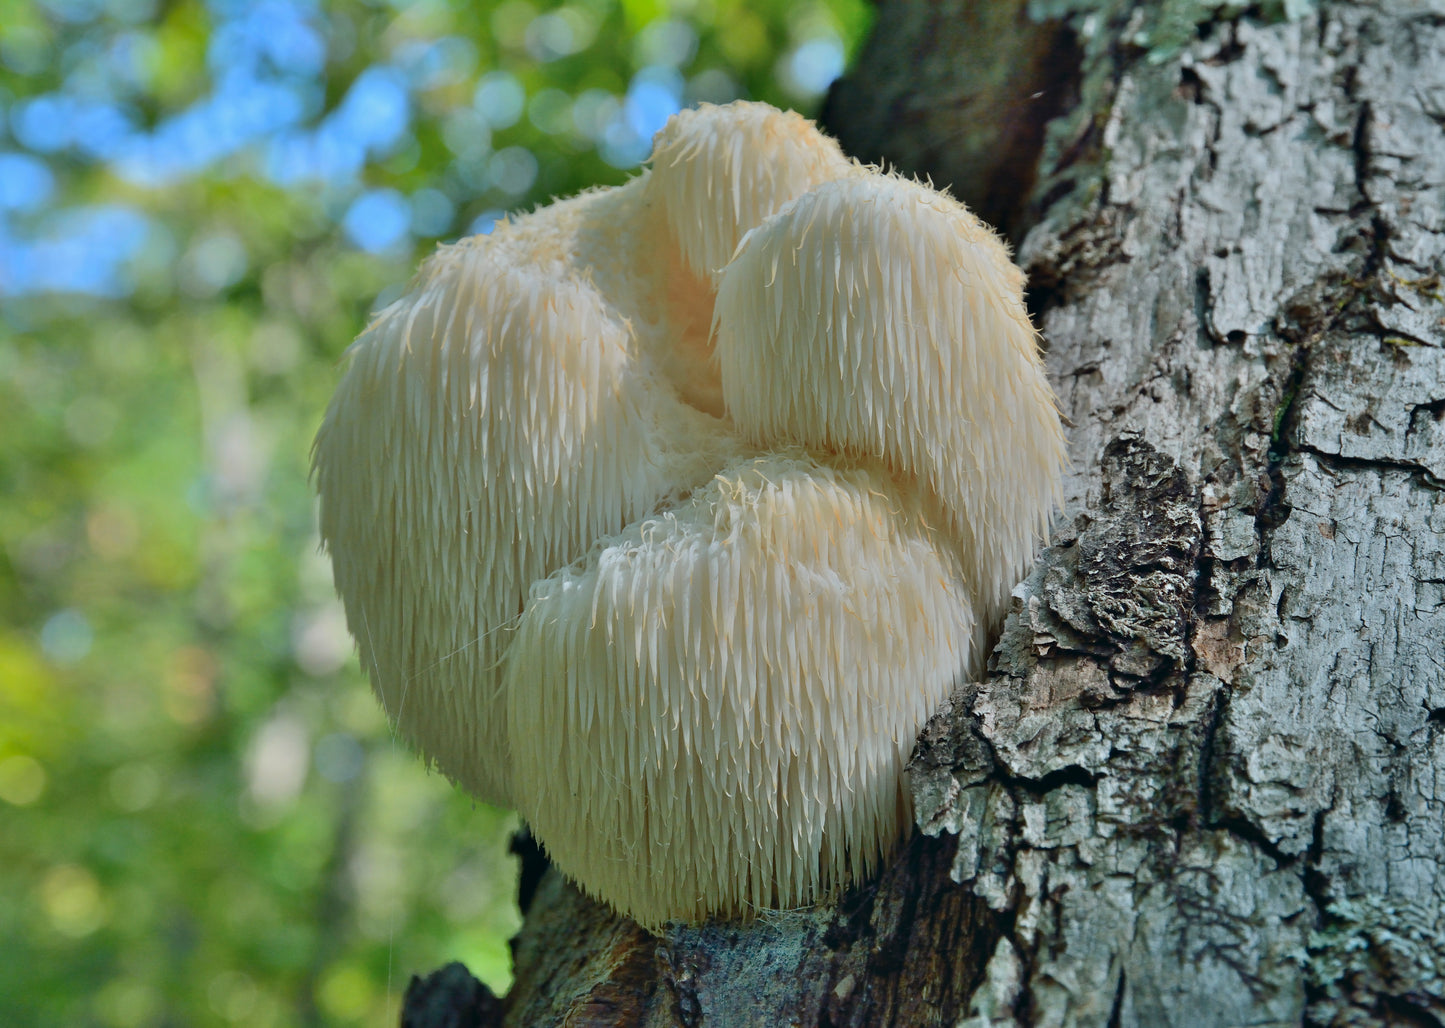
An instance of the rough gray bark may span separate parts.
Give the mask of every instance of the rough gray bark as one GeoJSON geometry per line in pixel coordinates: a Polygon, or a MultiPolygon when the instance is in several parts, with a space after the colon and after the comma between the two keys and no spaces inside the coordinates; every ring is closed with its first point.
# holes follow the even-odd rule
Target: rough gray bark
{"type": "MultiPolygon", "coordinates": [[[[912,767],[920,833],[886,875],[829,906],[743,924],[677,928],[656,939],[587,902],[553,876],[543,881],[516,947],[518,981],[506,1001],[508,1024],[1438,1025],[1445,1020],[1445,400],[1445,4],[1407,0],[1237,9],[1217,3],[1039,0],[1005,6],[1022,29],[1000,37],[1030,71],[1011,87],[1064,90],[1030,160],[1030,189],[1001,217],[1019,229],[1055,384],[1073,428],[1069,503],[1053,542],[1019,590],[988,680],[958,691],[926,729],[912,767]]],[[[855,81],[883,107],[905,91],[870,75],[923,67],[935,111],[924,134],[979,117],[967,65],[937,84],[942,58],[904,30],[946,35],[903,0],[886,4],[855,81]]],[[[961,166],[960,194],[977,197],[1020,159],[1018,147],[988,146],[986,134],[961,166]]],[[[897,113],[900,136],[920,121],[897,113]]],[[[869,157],[866,132],[850,144],[869,157]]]]}

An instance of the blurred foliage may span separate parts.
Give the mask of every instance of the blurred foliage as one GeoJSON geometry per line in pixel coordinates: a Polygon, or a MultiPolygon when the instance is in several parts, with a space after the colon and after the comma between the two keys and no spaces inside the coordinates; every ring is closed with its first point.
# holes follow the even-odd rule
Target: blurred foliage
{"type": "Polygon", "coordinates": [[[748,96],[808,110],[863,34],[864,0],[747,4],[734,0],[575,0],[566,4],[269,0],[0,0],[0,797],[0,1018],[6,1025],[392,1024],[407,977],[458,957],[500,992],[511,974],[506,941],[517,925],[513,863],[504,851],[513,816],[468,802],[394,741],[361,678],[316,538],[307,451],[348,342],[436,243],[486,228],[499,214],[627,175],[644,156],[651,133],[680,103],[748,96]]]}

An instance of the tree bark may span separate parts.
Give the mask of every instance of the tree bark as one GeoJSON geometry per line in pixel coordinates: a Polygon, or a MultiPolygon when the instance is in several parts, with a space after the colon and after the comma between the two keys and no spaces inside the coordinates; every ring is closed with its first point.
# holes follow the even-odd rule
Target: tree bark
{"type": "Polygon", "coordinates": [[[517,980],[504,1005],[509,1025],[1439,1025],[1445,1022],[1445,305],[1445,4],[1400,0],[1354,5],[1289,0],[1250,8],[1175,0],[1159,4],[1050,0],[985,6],[883,0],[874,41],[829,103],[830,126],[859,157],[902,157],[1013,228],[1070,432],[1074,466],[1055,538],[1019,589],[987,680],[959,690],[925,729],[911,767],[919,831],[887,873],[825,907],[650,935],[581,897],[552,873],[542,880],[515,947],[517,980]],[[955,61],[952,36],[985,33],[978,62],[955,61]],[[1002,123],[1020,111],[1044,112],[1035,128],[1002,123]]]}

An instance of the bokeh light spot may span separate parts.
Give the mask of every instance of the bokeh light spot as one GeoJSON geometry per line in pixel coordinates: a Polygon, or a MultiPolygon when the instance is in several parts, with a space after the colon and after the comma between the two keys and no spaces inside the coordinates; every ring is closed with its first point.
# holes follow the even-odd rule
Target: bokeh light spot
{"type": "Polygon", "coordinates": [[[442,139],[451,151],[463,160],[479,161],[487,156],[491,149],[491,136],[492,126],[484,114],[473,108],[462,108],[449,113],[442,121],[442,139]]]}
{"type": "Polygon", "coordinates": [[[663,66],[656,66],[642,70],[635,76],[627,95],[624,107],[629,126],[640,139],[646,140],[649,146],[653,135],[660,130],[669,118],[680,110],[682,105],[683,82],[676,70],[663,66]]]}
{"type": "Polygon", "coordinates": [[[409,124],[409,103],[404,76],[397,70],[383,66],[370,68],[358,75],[334,115],[335,121],[346,137],[373,151],[384,150],[397,142],[409,124]]]}
{"type": "Polygon", "coordinates": [[[86,520],[86,535],[92,550],[104,560],[118,560],[130,555],[135,549],[140,537],[139,525],[133,513],[125,507],[110,505],[90,510],[86,520]]]}
{"type": "Polygon", "coordinates": [[[339,603],[333,600],[325,608],[299,613],[294,619],[292,629],[292,648],[297,663],[308,674],[319,677],[333,674],[345,665],[352,652],[352,640],[347,628],[344,611],[339,603]]]}
{"type": "Polygon", "coordinates": [[[40,639],[42,651],[56,664],[70,664],[80,661],[89,654],[94,640],[93,630],[88,620],[82,612],[71,607],[54,613],[45,623],[41,630],[40,639]]]}
{"type": "Polygon", "coordinates": [[[364,753],[358,741],[348,733],[332,733],[320,739],[315,748],[314,760],[317,771],[323,778],[335,783],[344,783],[356,777],[363,767],[364,753]]]}
{"type": "Polygon", "coordinates": [[[563,90],[552,88],[539,91],[528,103],[528,116],[533,125],[543,132],[554,135],[572,131],[574,127],[572,113],[572,98],[563,90]]]}
{"type": "Polygon", "coordinates": [[[305,725],[296,715],[283,711],[270,718],[253,737],[244,761],[248,792],[251,798],[265,807],[277,807],[289,804],[296,798],[305,782],[309,760],[309,742],[305,725]]]}
{"type": "Polygon", "coordinates": [[[411,195],[411,221],[413,230],[420,236],[434,238],[446,235],[451,228],[455,213],[455,206],[445,192],[433,188],[424,188],[411,195]]]}
{"type": "Polygon", "coordinates": [[[215,678],[219,669],[214,655],[202,646],[182,646],[173,652],[165,663],[163,675],[164,686],[163,705],[166,712],[176,723],[183,725],[197,725],[208,719],[213,712],[215,701],[215,678]]]}
{"type": "Polygon", "coordinates": [[[702,103],[724,104],[737,99],[742,95],[741,85],[730,75],[721,69],[711,68],[700,72],[689,80],[686,87],[685,98],[689,104],[702,103]]]}
{"type": "Polygon", "coordinates": [[[158,992],[144,981],[130,976],[123,976],[114,979],[104,985],[95,995],[94,1008],[101,1022],[111,1028],[140,1028],[158,1023],[161,1003],[158,992]]]}
{"type": "Polygon", "coordinates": [[[634,43],[634,62],[638,67],[655,66],[686,67],[696,54],[699,40],[696,32],[688,22],[675,19],[661,19],[650,23],[639,33],[634,43]]]}
{"type": "Polygon", "coordinates": [[[617,118],[621,107],[621,102],[618,97],[604,90],[596,88],[590,88],[578,94],[572,106],[572,118],[576,131],[586,139],[596,142],[603,137],[608,125],[617,118]]]}
{"type": "Polygon", "coordinates": [[[134,762],[121,765],[112,772],[109,778],[109,788],[112,799],[121,810],[130,813],[137,813],[152,806],[160,794],[162,781],[159,772],[148,763],[134,762]]]}
{"type": "Polygon", "coordinates": [[[394,189],[380,189],[364,193],[351,204],[342,221],[343,228],[350,240],[363,250],[374,252],[384,250],[402,241],[408,231],[411,221],[411,210],[404,197],[394,189]]]}
{"type": "Polygon", "coordinates": [[[481,78],[474,93],[473,104],[492,128],[499,129],[510,127],[520,119],[525,105],[526,95],[519,81],[511,73],[498,71],[489,73],[481,78]]]}
{"type": "Polygon", "coordinates": [[[785,60],[782,78],[784,83],[794,95],[801,99],[810,100],[822,95],[841,74],[844,67],[844,54],[841,41],[834,36],[815,38],[802,43],[785,60]]]}
{"type": "Polygon", "coordinates": [[[244,245],[233,233],[223,231],[205,235],[194,242],[181,259],[178,277],[182,291],[193,298],[203,298],[214,295],[239,281],[245,274],[249,261],[244,245]]]}
{"type": "Polygon", "coordinates": [[[38,801],[45,791],[47,776],[43,766],[32,757],[24,754],[15,754],[0,760],[0,799],[14,806],[28,806],[38,801]]]}
{"type": "Polygon", "coordinates": [[[493,155],[488,165],[488,172],[493,185],[502,192],[515,197],[520,197],[531,189],[538,173],[538,163],[531,151],[521,147],[507,147],[493,155]]]}
{"type": "Polygon", "coordinates": [[[318,999],[323,1010],[332,1017],[344,1021],[353,1021],[362,1017],[367,1011],[373,1000],[371,980],[362,970],[349,964],[338,964],[329,968],[323,976],[318,991],[318,999]]]}
{"type": "Polygon", "coordinates": [[[42,152],[51,152],[67,146],[72,138],[71,126],[74,113],[74,104],[67,98],[53,93],[40,96],[18,105],[12,111],[11,126],[16,138],[29,149],[42,152]]]}
{"type": "Polygon", "coordinates": [[[247,1020],[256,1006],[257,991],[250,977],[238,971],[225,971],[213,977],[207,986],[207,998],[212,1011],[228,1021],[235,1023],[247,1020]]]}
{"type": "Polygon", "coordinates": [[[505,212],[497,209],[488,209],[480,214],[472,221],[467,230],[466,235],[488,235],[493,231],[497,222],[505,217],[505,212]]]}
{"type": "Polygon", "coordinates": [[[0,157],[0,210],[28,211],[36,209],[47,201],[53,192],[54,177],[49,168],[43,161],[28,155],[4,152],[0,157]]]}
{"type": "Polygon", "coordinates": [[[40,896],[42,905],[52,925],[60,934],[73,938],[81,938],[93,933],[105,923],[106,917],[104,898],[97,879],[88,869],[76,864],[62,864],[51,869],[41,881],[40,896]]]}

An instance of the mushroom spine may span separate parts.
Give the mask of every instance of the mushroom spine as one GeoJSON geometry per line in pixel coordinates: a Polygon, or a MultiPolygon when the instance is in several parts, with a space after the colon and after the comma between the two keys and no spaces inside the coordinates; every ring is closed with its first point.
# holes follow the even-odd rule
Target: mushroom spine
{"type": "Polygon", "coordinates": [[[622,187],[588,191],[439,250],[409,290],[360,335],[313,448],[322,532],[363,665],[398,732],[444,773],[485,801],[517,807],[564,874],[646,926],[807,903],[871,872],[906,832],[911,812],[903,770],[918,730],[952,685],[982,671],[985,645],[1060,499],[1064,436],[1022,298],[1023,278],[994,233],[951,198],[910,180],[855,164],[805,119],[760,104],[740,103],[681,112],[656,137],[651,168],[622,187]]]}

